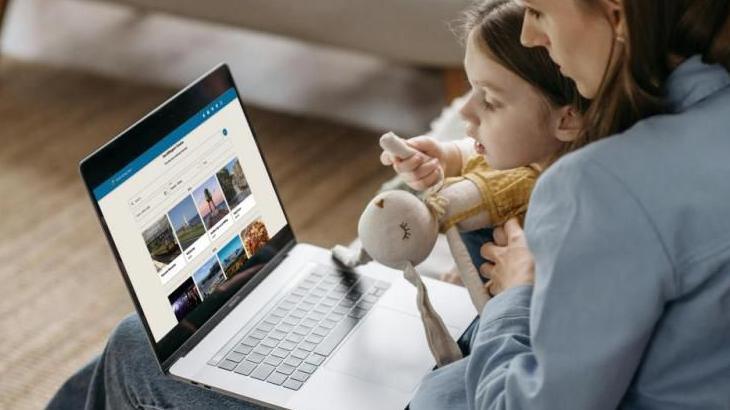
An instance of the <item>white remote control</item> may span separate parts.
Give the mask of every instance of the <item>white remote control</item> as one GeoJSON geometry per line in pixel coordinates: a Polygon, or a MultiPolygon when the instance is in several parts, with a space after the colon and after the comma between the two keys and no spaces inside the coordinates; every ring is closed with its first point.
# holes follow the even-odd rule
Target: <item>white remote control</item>
{"type": "Polygon", "coordinates": [[[403,160],[407,159],[419,152],[419,151],[413,148],[406,143],[404,139],[401,138],[392,132],[388,132],[380,138],[380,145],[382,149],[394,156],[403,160]]]}

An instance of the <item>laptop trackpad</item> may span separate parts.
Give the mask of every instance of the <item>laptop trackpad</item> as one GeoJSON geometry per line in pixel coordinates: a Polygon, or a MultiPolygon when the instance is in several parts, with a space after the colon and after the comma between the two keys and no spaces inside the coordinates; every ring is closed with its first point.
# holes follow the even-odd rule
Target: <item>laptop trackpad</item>
{"type": "Polygon", "coordinates": [[[347,374],[373,383],[380,384],[406,392],[414,391],[421,379],[436,364],[428,348],[420,318],[398,311],[376,306],[367,316],[364,323],[352,333],[325,366],[329,370],[347,374]]]}

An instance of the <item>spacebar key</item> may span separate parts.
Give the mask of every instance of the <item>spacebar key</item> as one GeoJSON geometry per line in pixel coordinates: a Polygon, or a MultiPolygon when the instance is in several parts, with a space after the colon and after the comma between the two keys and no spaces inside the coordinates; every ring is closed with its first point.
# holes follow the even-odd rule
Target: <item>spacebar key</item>
{"type": "Polygon", "coordinates": [[[337,325],[315,349],[314,352],[321,355],[328,356],[354,327],[356,326],[359,320],[350,317],[346,317],[337,325]]]}

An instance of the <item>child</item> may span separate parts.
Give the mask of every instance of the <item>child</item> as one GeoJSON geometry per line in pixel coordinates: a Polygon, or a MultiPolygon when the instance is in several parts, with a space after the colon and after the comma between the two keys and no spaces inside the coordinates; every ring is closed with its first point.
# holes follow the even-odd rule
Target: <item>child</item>
{"type": "MultiPolygon", "coordinates": [[[[451,142],[439,142],[429,137],[416,137],[408,140],[408,144],[421,152],[404,161],[384,151],[380,157],[384,165],[392,165],[396,171],[411,188],[420,191],[434,186],[446,177],[447,184],[452,177],[468,178],[479,187],[483,200],[479,210],[484,211],[491,227],[499,226],[512,217],[524,218],[530,194],[539,173],[561,154],[567,144],[576,138],[580,127],[580,115],[584,104],[573,82],[562,75],[544,48],[525,48],[520,42],[524,9],[512,0],[483,1],[467,12],[465,26],[466,51],[464,67],[472,89],[460,112],[467,124],[467,139],[451,142]]],[[[475,264],[480,267],[485,261],[479,254],[479,247],[492,239],[490,229],[464,234],[464,240],[475,264]]]]}

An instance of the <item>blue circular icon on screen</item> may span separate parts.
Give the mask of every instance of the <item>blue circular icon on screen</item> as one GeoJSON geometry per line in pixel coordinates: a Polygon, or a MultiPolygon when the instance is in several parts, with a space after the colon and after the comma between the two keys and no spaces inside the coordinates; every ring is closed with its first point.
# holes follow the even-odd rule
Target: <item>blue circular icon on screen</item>
{"type": "Polygon", "coordinates": [[[228,132],[226,128],[225,127],[222,131],[223,135],[226,136],[228,135],[228,132]]]}

